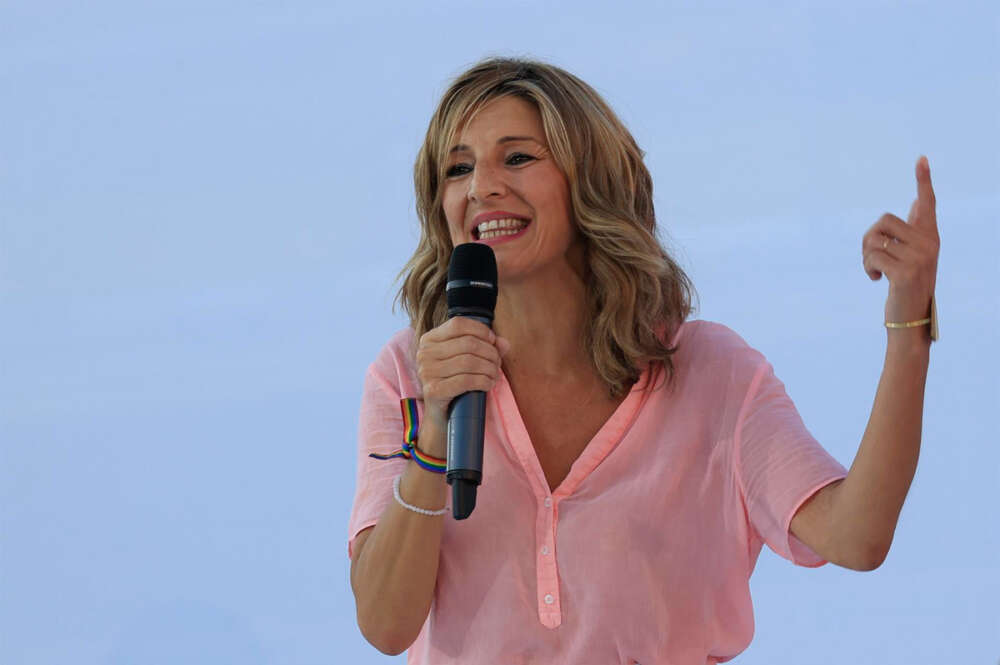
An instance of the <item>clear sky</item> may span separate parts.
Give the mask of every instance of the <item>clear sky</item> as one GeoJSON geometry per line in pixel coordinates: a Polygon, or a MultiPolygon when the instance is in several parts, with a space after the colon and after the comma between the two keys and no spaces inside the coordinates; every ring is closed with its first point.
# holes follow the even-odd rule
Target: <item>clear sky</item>
{"type": "Polygon", "coordinates": [[[942,242],[937,289],[942,339],[932,347],[920,464],[887,561],[875,572],[797,568],[765,549],[752,579],[757,636],[736,664],[997,663],[1000,658],[1000,529],[997,512],[1000,479],[997,225],[1000,215],[1000,16],[996,2],[651,3],[531,2],[105,2],[0,2],[0,662],[25,665],[167,663],[313,664],[390,662],[362,639],[355,623],[345,540],[354,483],[357,414],[364,369],[404,319],[391,311],[393,281],[416,242],[411,166],[433,107],[451,77],[486,54],[529,55],[563,66],[593,84],[617,110],[648,155],[663,238],[694,279],[702,317],[731,326],[770,359],[814,436],[849,467],[866,424],[883,361],[886,281],[870,282],[861,267],[861,235],[886,211],[905,218],[916,192],[914,165],[920,154],[929,156],[942,242]]]}

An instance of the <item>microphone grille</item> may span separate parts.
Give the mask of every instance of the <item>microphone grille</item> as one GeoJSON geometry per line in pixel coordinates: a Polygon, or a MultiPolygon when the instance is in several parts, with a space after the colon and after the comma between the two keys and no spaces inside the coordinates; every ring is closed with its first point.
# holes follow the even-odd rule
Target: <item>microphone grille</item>
{"type": "Polygon", "coordinates": [[[464,243],[455,247],[450,260],[448,272],[448,282],[446,293],[448,310],[459,308],[465,309],[470,308],[488,310],[491,316],[495,306],[497,295],[497,266],[494,252],[488,245],[481,243],[464,243]]]}

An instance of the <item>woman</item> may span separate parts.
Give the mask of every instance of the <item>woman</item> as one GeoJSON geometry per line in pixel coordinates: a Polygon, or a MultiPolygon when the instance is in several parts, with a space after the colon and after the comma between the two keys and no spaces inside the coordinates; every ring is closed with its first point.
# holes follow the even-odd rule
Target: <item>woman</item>
{"type": "Polygon", "coordinates": [[[421,241],[407,268],[401,296],[412,326],[394,336],[368,370],[362,404],[357,492],[350,522],[351,577],[361,631],[381,652],[396,654],[409,648],[410,663],[710,663],[727,661],[746,648],[754,631],[748,581],[763,543],[799,565],[817,566],[829,561],[855,570],[872,570],[884,560],[916,464],[930,337],[927,326],[936,269],[937,238],[933,196],[925,160],[917,168],[919,196],[907,222],[886,214],[864,235],[864,267],[872,279],[888,275],[888,354],[872,417],[851,471],[847,471],[812,438],[765,358],[724,325],[689,320],[691,283],[656,240],[651,181],[632,136],[592,88],[563,70],[538,62],[492,58],[456,78],[438,106],[414,168],[421,241]],[[483,478],[474,515],[460,523],[445,516],[448,486],[442,473],[448,403],[471,389],[489,391],[483,478]],[[496,253],[500,287],[493,329],[467,318],[445,319],[444,283],[453,245],[485,241],[496,253]],[[405,436],[400,399],[416,398],[420,427],[413,458],[388,457],[405,436]]]}

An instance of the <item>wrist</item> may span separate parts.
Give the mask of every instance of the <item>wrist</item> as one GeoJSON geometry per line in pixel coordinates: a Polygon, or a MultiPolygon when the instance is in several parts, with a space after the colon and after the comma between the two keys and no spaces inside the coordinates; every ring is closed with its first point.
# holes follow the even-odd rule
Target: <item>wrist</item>
{"type": "Polygon", "coordinates": [[[417,398],[400,398],[403,427],[401,449],[388,454],[376,453],[369,453],[369,457],[384,460],[400,458],[411,459],[420,467],[433,473],[445,474],[447,465],[447,451],[444,434],[434,420],[420,422],[417,398]]]}
{"type": "MultiPolygon", "coordinates": [[[[923,318],[909,320],[905,317],[894,316],[887,303],[886,310],[887,321],[883,324],[889,333],[889,339],[908,340],[917,340],[926,339],[928,343],[939,340],[938,317],[936,303],[936,297],[932,294],[928,308],[923,318]],[[920,334],[915,335],[905,334],[894,334],[913,330],[919,330],[920,334]]],[[[898,315],[899,311],[894,313],[898,315]]]]}
{"type": "Polygon", "coordinates": [[[426,418],[420,425],[420,429],[416,443],[420,450],[431,456],[442,459],[447,459],[447,443],[446,439],[447,423],[442,424],[431,418],[426,418]]]}
{"type": "Polygon", "coordinates": [[[403,507],[417,507],[423,510],[437,511],[442,509],[446,503],[449,495],[449,487],[443,474],[434,473],[422,468],[415,464],[409,464],[399,478],[398,483],[398,491],[400,495],[400,503],[406,505],[403,507]]]}
{"type": "Polygon", "coordinates": [[[927,326],[918,328],[902,329],[887,329],[887,355],[918,359],[924,357],[928,357],[932,341],[927,326]]]}

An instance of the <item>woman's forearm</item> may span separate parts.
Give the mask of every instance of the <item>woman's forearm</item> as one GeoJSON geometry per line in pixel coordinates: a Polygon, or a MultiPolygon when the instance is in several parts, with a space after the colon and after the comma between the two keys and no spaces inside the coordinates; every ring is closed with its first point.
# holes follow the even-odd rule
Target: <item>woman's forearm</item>
{"type": "MultiPolygon", "coordinates": [[[[385,653],[397,654],[408,648],[417,637],[429,612],[436,582],[444,516],[430,516],[412,512],[393,500],[385,510],[363,546],[352,569],[351,580],[356,599],[359,628],[368,641],[385,653]]],[[[403,474],[400,484],[400,495],[408,504],[428,509],[440,509],[446,503],[448,488],[444,474],[432,473],[411,462],[403,474]]],[[[444,449],[444,434],[425,423],[421,430],[421,448],[430,451],[444,449]]]]}
{"type": "Polygon", "coordinates": [[[847,543],[866,569],[878,567],[887,555],[904,501],[916,470],[921,439],[924,392],[929,360],[930,340],[926,328],[889,329],[885,362],[870,418],[858,451],[847,477],[838,489],[833,515],[835,537],[842,543],[847,543]]]}

